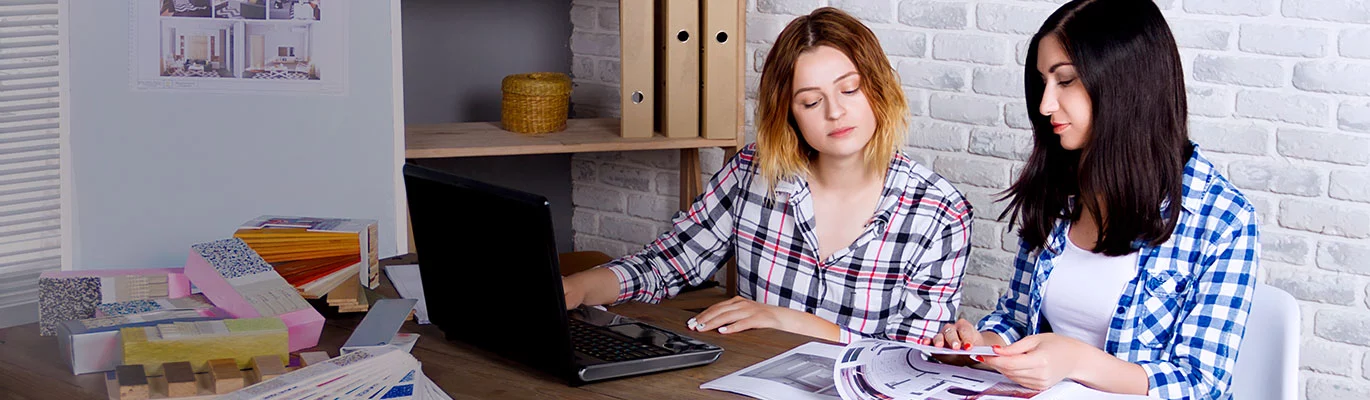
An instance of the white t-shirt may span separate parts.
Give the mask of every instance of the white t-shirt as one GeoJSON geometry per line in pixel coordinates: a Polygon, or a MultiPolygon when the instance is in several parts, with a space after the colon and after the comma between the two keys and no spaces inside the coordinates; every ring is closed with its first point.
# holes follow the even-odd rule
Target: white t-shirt
{"type": "Polygon", "coordinates": [[[1053,267],[1044,286],[1042,312],[1056,334],[1071,337],[1101,349],[1105,346],[1111,320],[1115,314],[1122,291],[1127,284],[1138,275],[1138,253],[1134,252],[1123,256],[1111,257],[1086,251],[1072,243],[1067,233],[1063,253],[1053,259],[1053,267]]]}

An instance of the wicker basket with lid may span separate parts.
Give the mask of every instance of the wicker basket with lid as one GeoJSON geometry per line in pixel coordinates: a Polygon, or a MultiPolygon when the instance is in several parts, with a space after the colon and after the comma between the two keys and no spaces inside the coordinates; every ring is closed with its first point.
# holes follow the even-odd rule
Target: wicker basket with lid
{"type": "Polygon", "coordinates": [[[536,134],[557,132],[565,129],[571,90],[571,80],[566,74],[542,72],[510,75],[502,80],[502,119],[503,129],[519,133],[536,134]]]}

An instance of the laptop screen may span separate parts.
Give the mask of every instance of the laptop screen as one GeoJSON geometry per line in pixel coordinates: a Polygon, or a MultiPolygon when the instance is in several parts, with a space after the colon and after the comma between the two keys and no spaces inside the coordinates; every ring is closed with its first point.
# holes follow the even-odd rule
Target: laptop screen
{"type": "Polygon", "coordinates": [[[457,340],[526,364],[564,379],[574,371],[563,294],[549,204],[544,197],[487,184],[412,164],[403,168],[411,222],[424,292],[432,323],[438,326],[450,340],[457,340]]]}

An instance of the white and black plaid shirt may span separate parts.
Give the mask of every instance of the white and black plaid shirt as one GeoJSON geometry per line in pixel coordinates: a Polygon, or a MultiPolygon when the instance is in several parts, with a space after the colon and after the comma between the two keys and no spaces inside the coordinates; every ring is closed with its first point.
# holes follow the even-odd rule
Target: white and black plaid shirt
{"type": "Polygon", "coordinates": [[[804,311],[833,322],[841,329],[840,341],[846,343],[860,336],[909,342],[932,337],[944,323],[953,322],[960,300],[959,288],[970,247],[971,207],[958,190],[934,172],[897,153],[887,171],[878,208],[862,234],[853,243],[820,262],[812,199],[808,184],[803,180],[777,183],[774,197],[767,196],[768,184],[759,175],[754,144],[726,163],[688,210],[675,214],[672,228],[637,253],[625,256],[605,265],[619,278],[620,292],[617,302],[632,300],[654,303],[678,294],[682,288],[707,281],[730,256],[736,256],[739,275],[739,295],[766,304],[804,311]]]}

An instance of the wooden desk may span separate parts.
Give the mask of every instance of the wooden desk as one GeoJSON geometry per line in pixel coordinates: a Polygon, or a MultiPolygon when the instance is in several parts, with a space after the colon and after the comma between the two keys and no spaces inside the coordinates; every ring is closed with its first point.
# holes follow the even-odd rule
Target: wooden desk
{"type": "MultiPolygon", "coordinates": [[[[664,306],[630,303],[611,308],[611,311],[670,330],[683,333],[723,347],[725,351],[719,360],[710,365],[598,383],[572,388],[546,374],[500,358],[462,343],[446,341],[437,327],[407,322],[403,331],[421,333],[421,337],[412,353],[423,363],[424,372],[455,399],[519,399],[528,398],[609,399],[651,399],[742,398],[729,393],[698,389],[700,384],[736,371],[814,339],[805,336],[772,330],[758,330],[726,335],[715,333],[690,333],[684,323],[696,313],[664,306]]],[[[56,337],[39,337],[37,323],[0,330],[0,399],[107,399],[102,373],[73,376],[59,358],[56,337]]],[[[328,319],[318,347],[336,356],[339,348],[362,318],[361,312],[328,319]]]]}

